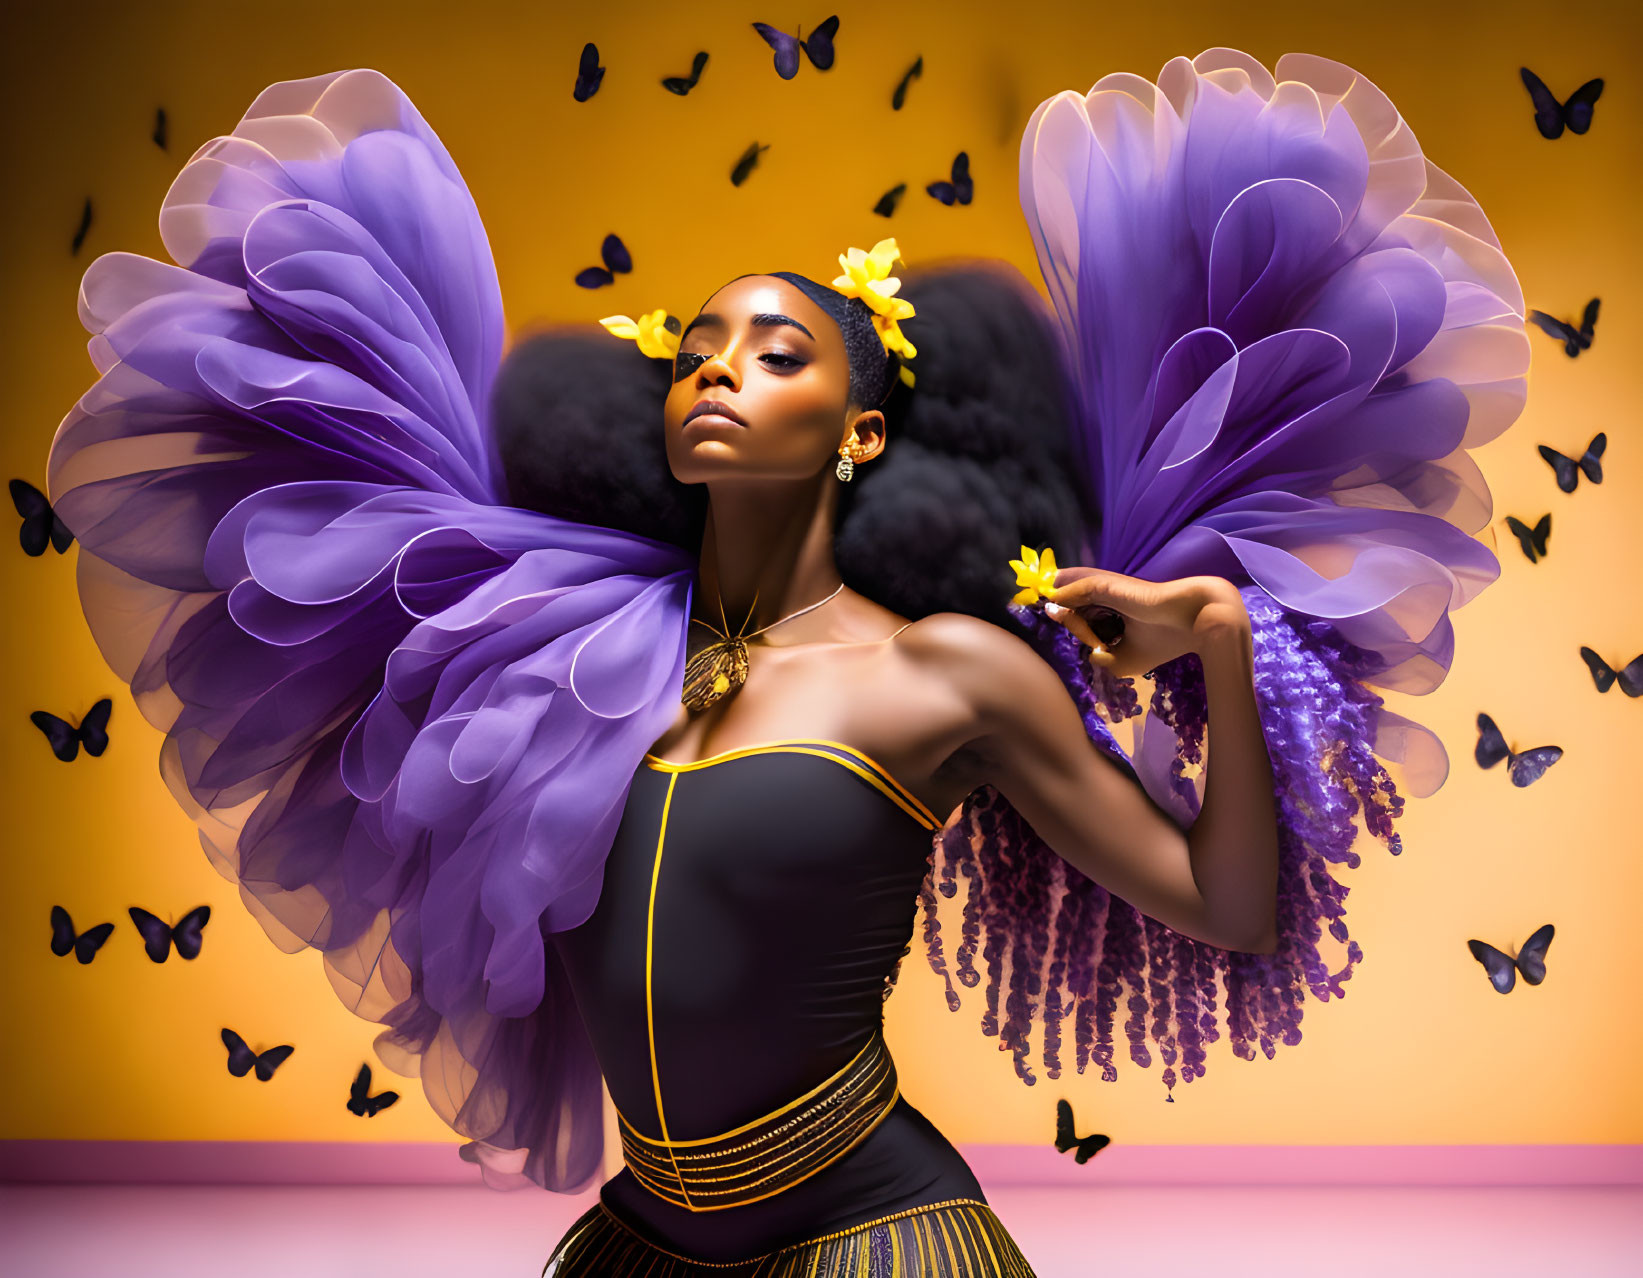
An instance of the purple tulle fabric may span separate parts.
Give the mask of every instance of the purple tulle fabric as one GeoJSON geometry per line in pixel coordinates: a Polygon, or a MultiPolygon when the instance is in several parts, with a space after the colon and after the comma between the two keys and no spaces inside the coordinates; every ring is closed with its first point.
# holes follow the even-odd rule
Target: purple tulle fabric
{"type": "Polygon", "coordinates": [[[546,933],[576,925],[590,914],[633,773],[678,706],[694,560],[674,546],[507,506],[486,407],[504,336],[499,288],[480,217],[448,153],[402,93],[379,72],[359,70],[276,84],[257,98],[231,136],[206,143],[185,165],[161,206],[161,235],[177,266],[118,251],[98,258],[84,274],[79,309],[100,378],[61,423],[48,458],[48,497],[80,543],[78,587],[93,636],[147,718],[166,734],[160,768],[173,793],[198,824],[203,847],[281,948],[319,947],[336,992],[358,1014],[388,1025],[376,1047],[388,1067],[420,1079],[437,1113],[470,1140],[462,1156],[514,1152],[485,1166],[487,1180],[575,1190],[600,1169],[600,1072],[546,933]]]}
{"type": "MultiPolygon", "coordinates": [[[[1166,1087],[1201,1076],[1223,989],[1232,1050],[1245,1059],[1299,1042],[1304,993],[1337,998],[1363,950],[1349,935],[1332,864],[1358,865],[1356,819],[1395,855],[1402,849],[1392,821],[1404,804],[1388,763],[1411,795],[1432,794],[1447,776],[1447,756],[1433,731],[1387,709],[1370,686],[1424,694],[1442,683],[1455,652],[1449,615],[1499,575],[1494,553],[1471,537],[1491,519],[1490,492],[1467,451],[1499,436],[1522,411],[1529,355],[1520,287],[1482,211],[1461,186],[1426,159],[1390,101],[1351,68],[1313,56],[1285,55],[1271,74],[1244,53],[1218,48],[1167,63],[1155,84],[1131,74],[1106,75],[1085,96],[1065,91],[1036,108],[1021,144],[1020,196],[1059,321],[1079,416],[1073,445],[1103,514],[1101,531],[1062,559],[1158,582],[1207,573],[1238,584],[1253,626],[1256,701],[1274,775],[1279,833],[1278,952],[1224,951],[1171,931],[1065,865],[991,786],[975,791],[938,841],[923,898],[927,952],[956,1010],[960,984],[987,982],[982,1028],[1013,1054],[1018,1074],[1032,1084],[1029,1031],[1041,1024],[1040,1056],[1050,1078],[1061,1072],[1064,1021],[1072,1018],[1077,1071],[1094,1062],[1115,1079],[1113,1027],[1123,1010],[1131,1060],[1147,1068],[1158,1044],[1166,1087]],[[954,896],[966,885],[960,943],[950,968],[937,915],[938,898],[954,896]],[[1319,947],[1326,929],[1345,954],[1337,971],[1319,947]]],[[[1157,669],[1145,708],[1130,681],[1091,671],[1076,640],[1035,608],[1011,611],[1075,697],[1092,742],[1134,771],[1159,805],[1188,827],[1200,808],[1208,705],[1196,655],[1157,669]],[[1133,757],[1116,742],[1107,723],[1139,716],[1133,757]]]]}
{"type": "MultiPolygon", "coordinates": [[[[649,539],[506,506],[486,409],[505,334],[497,279],[478,211],[448,154],[405,96],[379,72],[356,69],[270,86],[233,131],[196,151],[165,196],[159,226],[173,264],[110,252],[87,268],[79,305],[98,379],[60,425],[48,461],[48,497],[78,539],[80,598],[97,644],[164,738],[160,769],[212,859],[282,949],[320,948],[331,983],[352,1010],[386,1025],[377,1052],[423,1088],[491,1185],[579,1189],[597,1173],[602,1149],[599,1070],[547,934],[588,917],[634,769],[678,713],[695,558],[649,539]]],[[[1476,202],[1428,162],[1386,98],[1345,66],[1291,54],[1272,76],[1242,53],[1217,50],[1167,64],[1158,85],[1124,74],[1040,105],[1022,142],[1021,199],[1060,318],[1080,412],[1075,449],[1103,508],[1104,531],[1063,559],[1157,580],[1207,572],[1238,582],[1255,626],[1258,701],[1281,793],[1280,953],[1272,957],[1221,952],[1170,932],[1072,871],[986,786],[938,839],[925,909],[931,961],[948,976],[933,904],[968,883],[957,980],[978,984],[977,953],[991,973],[985,1026],[1025,1065],[1033,1024],[1053,1077],[1069,1017],[1076,1065],[1113,1069],[1112,1021],[1123,999],[1132,1060],[1159,1043],[1168,1083],[1201,1075],[1222,978],[1235,1051],[1297,1041],[1302,986],[1327,999],[1358,957],[1328,864],[1351,863],[1355,813],[1387,842],[1400,800],[1376,757],[1399,763],[1414,794],[1437,788],[1447,764],[1433,733],[1386,710],[1366,685],[1420,692],[1439,684],[1454,654],[1448,615],[1496,576],[1495,557],[1471,537],[1490,517],[1488,488],[1465,452],[1500,434],[1522,408],[1528,354],[1517,282],[1476,202]],[[1324,929],[1347,947],[1348,968],[1332,973],[1316,947],[1324,929]]],[[[1091,674],[1069,632],[1022,608],[1017,619],[1078,700],[1090,737],[1186,825],[1197,811],[1196,762],[1207,715],[1195,658],[1159,670],[1146,708],[1129,684],[1091,674]],[[1142,731],[1132,760],[1106,725],[1133,714],[1142,731]]]]}

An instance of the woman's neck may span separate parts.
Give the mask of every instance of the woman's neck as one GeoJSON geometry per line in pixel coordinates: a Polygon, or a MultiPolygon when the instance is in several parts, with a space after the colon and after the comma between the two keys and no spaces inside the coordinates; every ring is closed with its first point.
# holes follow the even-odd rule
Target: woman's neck
{"type": "MultiPolygon", "coordinates": [[[[692,614],[730,634],[754,632],[827,597],[840,583],[832,548],[837,491],[825,469],[813,479],[796,481],[728,480],[710,484],[709,506],[699,560],[699,589],[692,614]],[[724,619],[719,616],[722,595],[724,619]]],[[[772,646],[825,639],[828,631],[827,609],[817,609],[777,631],[772,646]]]]}

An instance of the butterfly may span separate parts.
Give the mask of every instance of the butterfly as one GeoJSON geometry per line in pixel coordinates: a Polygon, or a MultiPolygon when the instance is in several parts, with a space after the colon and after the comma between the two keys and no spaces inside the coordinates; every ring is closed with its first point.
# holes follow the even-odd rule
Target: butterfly
{"type": "Polygon", "coordinates": [[[1585,134],[1590,127],[1595,103],[1603,90],[1604,82],[1601,78],[1594,78],[1581,85],[1561,104],[1543,81],[1526,67],[1520,67],[1520,76],[1531,97],[1535,110],[1535,122],[1542,136],[1550,140],[1559,137],[1566,127],[1574,134],[1585,134]]]}
{"type": "Polygon", "coordinates": [[[139,907],[127,907],[130,917],[143,937],[146,951],[152,962],[163,963],[168,959],[173,943],[181,959],[192,960],[199,955],[202,944],[202,930],[210,916],[210,905],[201,905],[190,911],[174,927],[155,915],[139,907]]]}
{"type": "Polygon", "coordinates": [[[704,51],[698,51],[694,56],[691,70],[688,77],[666,77],[661,82],[662,86],[670,92],[682,96],[687,95],[698,82],[702,71],[708,61],[709,55],[704,51]]]}
{"type": "Polygon", "coordinates": [[[19,535],[22,549],[31,556],[40,556],[49,543],[59,554],[64,553],[74,540],[74,536],[51,506],[45,494],[24,479],[14,478],[9,483],[11,496],[18,513],[23,519],[19,535]]]}
{"type": "Polygon", "coordinates": [[[88,195],[85,200],[80,221],[71,243],[71,255],[77,255],[85,239],[92,221],[92,204],[88,195]]]}
{"type": "Polygon", "coordinates": [[[587,42],[580,53],[578,71],[573,91],[573,99],[578,102],[585,102],[598,91],[606,68],[598,64],[599,54],[595,43],[587,42]]]}
{"type": "Polygon", "coordinates": [[[1488,770],[1505,758],[1508,762],[1508,770],[1513,786],[1524,787],[1539,779],[1563,754],[1561,747],[1551,745],[1538,747],[1519,753],[1510,750],[1494,721],[1486,713],[1478,713],[1477,724],[1480,736],[1475,749],[1475,758],[1480,767],[1488,770]]]}
{"type": "Polygon", "coordinates": [[[912,79],[922,77],[922,56],[919,56],[901,79],[892,95],[892,110],[899,110],[903,107],[908,87],[912,79]]]}
{"type": "Polygon", "coordinates": [[[604,266],[588,267],[577,274],[575,281],[578,286],[590,289],[612,284],[617,273],[631,273],[632,263],[630,254],[618,236],[613,233],[607,235],[602,242],[600,251],[604,266]]]}
{"type": "Polygon", "coordinates": [[[107,922],[94,926],[77,935],[70,915],[62,906],[52,905],[50,916],[52,931],[51,950],[58,957],[66,956],[72,950],[81,965],[89,964],[112,932],[115,924],[107,922]]]}
{"type": "Polygon", "coordinates": [[[743,153],[737,162],[731,175],[731,180],[734,185],[739,187],[757,164],[759,152],[769,149],[769,144],[761,146],[754,141],[743,153]]]}
{"type": "Polygon", "coordinates": [[[363,1063],[350,1088],[350,1097],[345,1106],[350,1112],[363,1117],[373,1117],[379,1112],[395,1104],[400,1097],[396,1091],[388,1090],[369,1096],[372,1072],[368,1063],[363,1063]]]}
{"type": "Polygon", "coordinates": [[[872,212],[883,217],[890,217],[893,213],[906,189],[906,183],[900,183],[882,195],[873,208],[872,212]]]}
{"type": "Polygon", "coordinates": [[[1618,670],[1613,668],[1591,648],[1582,645],[1579,651],[1590,672],[1598,693],[1605,693],[1617,680],[1624,694],[1633,698],[1643,695],[1643,653],[1618,670]]]}
{"type": "Polygon", "coordinates": [[[1544,557],[1547,552],[1547,543],[1551,527],[1551,516],[1548,512],[1531,529],[1509,514],[1506,518],[1507,525],[1517,538],[1524,554],[1532,564],[1537,562],[1537,557],[1544,557]]]}
{"type": "Polygon", "coordinates": [[[969,174],[969,164],[967,152],[960,151],[952,162],[949,181],[938,181],[930,183],[925,188],[928,193],[945,205],[952,205],[955,201],[964,206],[971,202],[973,194],[973,183],[969,174]]]}
{"type": "Polygon", "coordinates": [[[785,80],[793,79],[800,67],[799,52],[801,48],[817,71],[826,71],[833,65],[835,53],[833,43],[840,21],[835,14],[824,21],[802,40],[762,22],[751,23],[756,31],[774,50],[774,65],[779,76],[785,80]]]}
{"type": "Polygon", "coordinates": [[[1081,1138],[1075,1135],[1070,1103],[1061,1098],[1057,1102],[1057,1126],[1055,1145],[1059,1152],[1074,1151],[1075,1162],[1082,1165],[1111,1142],[1109,1137],[1100,1133],[1081,1138]]]}
{"type": "Polygon", "coordinates": [[[1600,298],[1593,297],[1586,306],[1578,329],[1539,310],[1530,309],[1528,319],[1548,334],[1564,342],[1566,355],[1571,358],[1577,357],[1581,351],[1590,348],[1594,335],[1595,321],[1599,313],[1600,298]]]}
{"type": "Polygon", "coordinates": [[[232,1076],[242,1077],[254,1067],[258,1079],[265,1082],[271,1079],[275,1070],[293,1053],[294,1046],[284,1045],[269,1049],[259,1054],[252,1051],[240,1035],[225,1026],[220,1033],[223,1041],[228,1050],[227,1067],[232,1076]]]}
{"type": "Polygon", "coordinates": [[[106,729],[112,706],[111,698],[101,698],[84,716],[77,728],[57,716],[42,710],[31,712],[30,719],[46,736],[56,757],[63,762],[72,762],[77,756],[81,743],[89,755],[100,756],[105,750],[109,740],[106,729]]]}
{"type": "Polygon", "coordinates": [[[162,149],[167,149],[167,117],[163,106],[157,108],[155,124],[152,136],[154,143],[162,149]]]}
{"type": "Polygon", "coordinates": [[[1558,486],[1565,493],[1573,492],[1578,484],[1579,474],[1583,472],[1592,484],[1601,484],[1602,477],[1601,459],[1606,447],[1606,433],[1600,432],[1594,436],[1585,452],[1578,460],[1572,459],[1545,445],[1538,445],[1539,454],[1554,468],[1558,486]]]}
{"type": "Polygon", "coordinates": [[[1554,926],[1548,923],[1534,932],[1522,946],[1515,958],[1484,942],[1475,939],[1467,940],[1468,947],[1475,958],[1484,966],[1495,989],[1502,994],[1508,993],[1514,986],[1517,974],[1521,974],[1525,982],[1532,985],[1539,985],[1545,977],[1545,956],[1554,934],[1554,926]]]}

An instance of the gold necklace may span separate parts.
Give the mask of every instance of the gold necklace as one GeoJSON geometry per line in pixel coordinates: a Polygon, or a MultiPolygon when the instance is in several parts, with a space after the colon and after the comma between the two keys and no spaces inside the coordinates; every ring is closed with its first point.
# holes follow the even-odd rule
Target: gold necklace
{"type": "MultiPolygon", "coordinates": [[[[699,619],[693,619],[722,637],[720,641],[704,647],[687,661],[681,700],[690,711],[697,712],[710,706],[729,692],[745,683],[748,673],[748,658],[745,640],[820,606],[836,595],[843,587],[843,581],[825,598],[748,634],[743,633],[756,607],[757,593],[740,630],[732,636],[699,619]]],[[[722,622],[728,630],[720,591],[719,600],[722,622]]]]}

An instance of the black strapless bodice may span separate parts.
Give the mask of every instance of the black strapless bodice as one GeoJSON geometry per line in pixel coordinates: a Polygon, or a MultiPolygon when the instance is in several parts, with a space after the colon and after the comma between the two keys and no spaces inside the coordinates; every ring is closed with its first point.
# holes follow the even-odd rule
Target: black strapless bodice
{"type": "MultiPolygon", "coordinates": [[[[841,1069],[881,1027],[885,981],[912,935],[918,893],[939,819],[883,769],[853,748],[831,741],[792,740],[731,751],[688,765],[647,757],[635,776],[606,867],[598,905],[584,925],[553,936],[618,1112],[645,1136],[685,1141],[725,1132],[783,1107],[841,1069]]],[[[737,1260],[899,1210],[957,1197],[984,1198],[966,1164],[904,1097],[859,1146],[815,1175],[761,1202],[697,1213],[656,1198],[625,1169],[605,1185],[601,1196],[614,1213],[656,1242],[705,1260],[737,1260]]]]}

